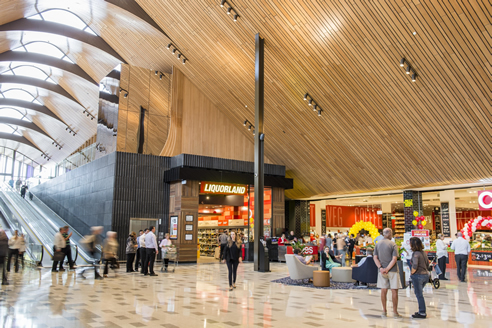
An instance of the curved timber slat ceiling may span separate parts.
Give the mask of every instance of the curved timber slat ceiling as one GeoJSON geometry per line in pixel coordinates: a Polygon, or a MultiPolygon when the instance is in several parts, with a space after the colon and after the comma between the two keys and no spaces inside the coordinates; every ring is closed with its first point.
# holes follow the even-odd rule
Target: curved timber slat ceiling
{"type": "Polygon", "coordinates": [[[39,133],[52,140],[54,139],[49,136],[49,135],[38,126],[34,123],[27,121],[22,120],[8,117],[0,117],[0,124],[5,124],[18,126],[33,130],[34,131],[39,133]]]}
{"type": "Polygon", "coordinates": [[[190,60],[190,65],[180,68],[239,128],[245,119],[254,120],[254,35],[259,32],[265,40],[265,153],[274,163],[286,165],[289,176],[294,178],[294,189],[286,192],[288,197],[299,198],[337,194],[418,187],[456,183],[478,182],[492,176],[492,114],[491,25],[492,9],[489,1],[478,0],[462,1],[425,0],[421,1],[285,1],[235,0],[231,2],[240,17],[236,23],[218,1],[168,1],[136,0],[180,47],[190,60]],[[418,75],[414,84],[399,63],[404,57],[418,75]],[[308,92],[323,110],[320,118],[302,97],[308,92]]]}
{"type": "Polygon", "coordinates": [[[37,112],[44,114],[50,117],[63,123],[64,122],[60,120],[57,115],[52,112],[49,108],[43,105],[39,105],[32,102],[24,101],[23,100],[11,99],[0,98],[0,107],[10,107],[10,106],[28,109],[37,112]]]}

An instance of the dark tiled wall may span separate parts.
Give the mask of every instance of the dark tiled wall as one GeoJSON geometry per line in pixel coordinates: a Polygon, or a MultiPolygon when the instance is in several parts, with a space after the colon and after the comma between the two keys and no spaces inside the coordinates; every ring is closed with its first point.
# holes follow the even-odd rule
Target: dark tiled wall
{"type": "Polygon", "coordinates": [[[113,197],[115,178],[115,167],[116,153],[111,153],[106,156],[96,160],[58,177],[33,188],[32,191],[36,196],[79,232],[84,235],[89,233],[89,227],[99,225],[104,226],[105,231],[111,230],[112,222],[113,197]]]}
{"type": "Polygon", "coordinates": [[[169,225],[167,221],[169,212],[169,198],[170,188],[169,184],[163,182],[164,172],[170,168],[171,158],[157,156],[118,152],[117,154],[113,210],[113,230],[117,232],[119,237],[120,247],[120,259],[126,258],[124,247],[120,246],[126,244],[126,239],[130,231],[130,218],[153,218],[161,220],[161,225],[157,228],[161,232],[167,232],[169,225]]]}

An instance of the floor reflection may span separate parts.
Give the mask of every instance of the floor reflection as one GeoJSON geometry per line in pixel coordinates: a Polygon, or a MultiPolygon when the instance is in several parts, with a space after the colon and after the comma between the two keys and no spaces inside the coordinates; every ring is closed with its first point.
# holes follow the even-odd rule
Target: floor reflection
{"type": "Polygon", "coordinates": [[[424,290],[429,319],[418,321],[409,318],[417,309],[417,303],[412,289],[401,290],[399,294],[399,310],[406,318],[399,320],[381,318],[380,294],[378,290],[363,289],[351,290],[321,290],[304,287],[279,285],[270,281],[288,276],[285,264],[271,263],[271,273],[255,273],[252,264],[243,264],[239,267],[237,288],[233,291],[228,290],[226,265],[216,264],[179,266],[175,273],[161,274],[157,277],[146,277],[136,273],[130,274],[122,273],[115,277],[97,281],[91,278],[83,279],[74,272],[68,272],[52,274],[49,270],[30,270],[10,275],[10,286],[3,286],[0,295],[0,327],[166,327],[232,327],[236,326],[275,327],[313,327],[332,325],[358,325],[378,327],[431,327],[435,326],[458,327],[464,326],[475,327],[490,326],[491,312],[491,284],[492,270],[470,269],[468,283],[458,283],[455,272],[451,272],[451,280],[442,284],[439,290],[428,284],[424,290]]]}

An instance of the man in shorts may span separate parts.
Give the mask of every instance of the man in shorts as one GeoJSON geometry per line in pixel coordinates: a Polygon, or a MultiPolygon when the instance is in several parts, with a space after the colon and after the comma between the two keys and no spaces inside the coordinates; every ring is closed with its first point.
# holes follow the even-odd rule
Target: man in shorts
{"type": "Polygon", "coordinates": [[[374,261],[379,270],[377,282],[377,287],[381,289],[381,298],[383,309],[383,317],[387,317],[387,292],[390,288],[392,293],[393,313],[393,318],[401,318],[401,316],[398,312],[398,290],[401,286],[398,272],[397,261],[398,252],[396,244],[391,240],[392,236],[392,230],[386,227],[383,231],[383,239],[377,243],[374,252],[374,261]]]}

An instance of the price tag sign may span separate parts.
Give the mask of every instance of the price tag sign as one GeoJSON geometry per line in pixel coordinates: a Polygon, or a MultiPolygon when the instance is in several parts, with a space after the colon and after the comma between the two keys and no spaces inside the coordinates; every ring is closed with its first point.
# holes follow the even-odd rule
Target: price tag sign
{"type": "Polygon", "coordinates": [[[488,262],[492,261],[492,252],[472,252],[472,261],[483,262],[488,262]]]}

